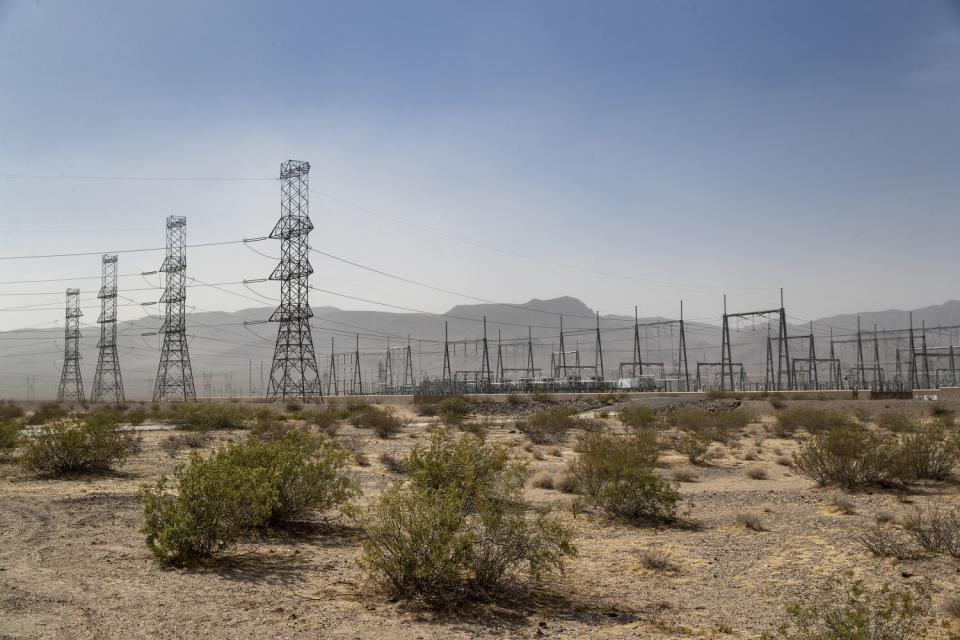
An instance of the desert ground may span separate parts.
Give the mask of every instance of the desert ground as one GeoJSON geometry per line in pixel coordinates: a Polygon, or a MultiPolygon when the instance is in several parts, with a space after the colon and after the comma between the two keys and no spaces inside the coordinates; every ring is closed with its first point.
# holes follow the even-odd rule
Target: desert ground
{"type": "MultiPolygon", "coordinates": [[[[171,431],[143,431],[143,449],[111,474],[53,479],[36,475],[10,459],[0,462],[0,638],[392,638],[396,639],[525,637],[588,638],[755,638],[784,619],[786,605],[802,594],[818,590],[828,578],[849,569],[871,586],[930,580],[933,612],[939,612],[947,599],[960,594],[960,564],[949,556],[928,554],[917,560],[894,561],[869,554],[857,538],[879,518],[898,520],[911,508],[934,500],[960,503],[956,482],[923,483],[906,492],[874,489],[853,493],[818,487],[788,465],[798,440],[772,436],[773,409],[767,401],[751,400],[741,404],[753,420],[730,445],[715,444],[708,463],[693,465],[675,451],[665,451],[656,467],[664,476],[682,478],[683,526],[647,526],[622,523],[574,505],[577,496],[533,486],[533,476],[562,473],[574,456],[575,432],[558,445],[531,446],[507,415],[487,419],[488,440],[509,444],[515,455],[532,458],[527,495],[534,504],[554,506],[575,532],[578,555],[569,561],[564,575],[526,593],[439,610],[389,598],[366,581],[359,570],[360,534],[345,518],[321,520],[242,544],[222,559],[198,566],[171,568],[154,561],[139,532],[141,508],[136,495],[140,485],[167,474],[188,458],[186,449],[171,455],[161,446],[171,431]],[[760,521],[756,531],[737,522],[750,513],[760,521]],[[655,567],[644,560],[652,553],[667,561],[655,567]]],[[[336,437],[367,456],[366,466],[352,462],[350,471],[363,487],[362,503],[371,501],[389,484],[400,479],[379,458],[385,452],[400,458],[428,438],[434,419],[417,417],[410,407],[398,410],[410,422],[398,436],[386,440],[344,423],[336,437]]],[[[816,402],[817,406],[869,414],[889,409],[923,414],[928,404],[921,401],[830,401],[816,402]]],[[[215,430],[204,449],[248,437],[244,430],[215,430]]],[[[945,638],[957,623],[938,613],[945,638]]],[[[613,407],[603,427],[621,430],[613,407]]]]}

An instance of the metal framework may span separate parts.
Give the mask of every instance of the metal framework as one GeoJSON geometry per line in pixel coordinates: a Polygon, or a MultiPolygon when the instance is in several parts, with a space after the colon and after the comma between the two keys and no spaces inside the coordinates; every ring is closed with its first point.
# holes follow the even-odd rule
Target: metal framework
{"type": "Polygon", "coordinates": [[[323,399],[309,319],[314,315],[309,303],[309,277],[313,270],[309,260],[309,234],[313,227],[309,214],[309,162],[289,160],[281,164],[281,217],[268,237],[281,240],[281,260],[269,279],[281,281],[281,302],[269,320],[280,323],[266,397],[270,400],[296,398],[305,401],[323,399]]]}
{"type": "MultiPolygon", "coordinates": [[[[783,302],[783,292],[781,288],[780,295],[781,305],[778,309],[732,313],[727,313],[726,296],[724,294],[723,305],[721,355],[721,364],[720,387],[721,392],[735,389],[734,372],[734,364],[731,351],[730,325],[729,320],[751,317],[758,317],[768,318],[774,315],[778,316],[779,329],[777,338],[778,344],[778,357],[776,383],[776,390],[783,390],[783,373],[786,372],[786,390],[793,390],[793,383],[789,364],[790,360],[785,308],[783,302]]],[[[772,352],[769,348],[769,336],[768,338],[768,366],[772,367],[772,352]]]]}
{"type": "Polygon", "coordinates": [[[166,220],[166,256],[159,271],[166,274],[165,289],[160,301],[165,305],[165,318],[158,332],[164,336],[153,398],[154,402],[167,401],[196,401],[196,392],[187,343],[185,306],[186,298],[186,217],[170,215],[166,220]]]}
{"type": "Polygon", "coordinates": [[[75,401],[82,403],[85,401],[80,364],[79,340],[81,335],[79,326],[82,313],[79,306],[79,289],[66,289],[64,349],[64,359],[57,398],[58,402],[75,401]]]}
{"type": "Polygon", "coordinates": [[[118,258],[116,254],[103,254],[102,259],[102,284],[98,297],[101,301],[101,312],[98,320],[101,330],[98,345],[99,355],[91,392],[91,402],[125,402],[125,397],[117,348],[117,278],[118,258]]]}

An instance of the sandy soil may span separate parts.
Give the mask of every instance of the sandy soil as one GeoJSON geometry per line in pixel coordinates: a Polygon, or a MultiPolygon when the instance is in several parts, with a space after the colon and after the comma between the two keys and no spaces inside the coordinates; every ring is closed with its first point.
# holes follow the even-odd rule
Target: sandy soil
{"type": "MultiPolygon", "coordinates": [[[[553,490],[529,488],[533,502],[558,506],[575,531],[580,554],[569,563],[567,574],[533,595],[438,613],[388,599],[368,586],[355,566],[359,551],[358,533],[337,520],[247,543],[213,566],[187,569],[166,569],[152,560],[139,532],[138,486],[172,470],[187,454],[172,458],[159,447],[169,433],[144,433],[144,450],[111,476],[54,480],[38,478],[12,463],[0,463],[0,638],[391,638],[395,639],[508,637],[607,638],[752,638],[782,619],[785,604],[798,594],[818,588],[826,577],[850,568],[872,585],[930,579],[937,589],[932,606],[937,610],[946,596],[960,595],[960,564],[939,555],[902,563],[878,559],[865,552],[856,537],[881,511],[896,515],[933,498],[960,501],[957,485],[933,484],[906,496],[877,492],[848,495],[857,513],[845,516],[830,506],[833,491],[818,488],[776,461],[793,450],[797,443],[768,437],[761,423],[770,420],[768,404],[753,401],[746,406],[761,422],[749,426],[740,443],[726,448],[707,466],[692,467],[674,453],[662,457],[663,474],[691,468],[698,480],[680,484],[694,528],[636,527],[610,522],[599,515],[570,510],[572,497],[553,490]],[[645,569],[640,554],[650,549],[663,551],[678,567],[674,572],[645,569]],[[758,513],[766,531],[752,532],[735,523],[738,513],[758,513]],[[763,466],[769,479],[749,479],[746,468],[763,466]]],[[[353,468],[368,501],[396,478],[377,459],[382,451],[402,455],[427,437],[423,424],[388,442],[348,426],[337,436],[362,444],[371,466],[353,468]]],[[[562,446],[524,451],[525,440],[506,423],[493,429],[488,437],[514,444],[517,455],[536,455],[532,471],[559,473],[574,456],[571,439],[562,446]]],[[[246,437],[242,432],[217,432],[211,444],[246,437]]]]}

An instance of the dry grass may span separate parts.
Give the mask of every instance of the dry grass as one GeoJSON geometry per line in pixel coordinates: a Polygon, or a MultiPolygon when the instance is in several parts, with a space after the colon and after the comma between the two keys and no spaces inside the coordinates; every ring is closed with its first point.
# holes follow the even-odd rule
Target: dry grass
{"type": "Polygon", "coordinates": [[[767,529],[763,523],[762,519],[757,514],[745,512],[736,515],[735,521],[738,526],[750,531],[759,532],[767,531],[767,529]]]}
{"type": "Polygon", "coordinates": [[[673,479],[679,482],[694,482],[698,480],[698,475],[693,470],[680,468],[673,471],[672,475],[673,479]]]}
{"type": "Polygon", "coordinates": [[[745,472],[747,476],[751,479],[756,480],[765,480],[769,478],[768,471],[764,467],[756,466],[752,466],[747,468],[745,472]]]}
{"type": "Polygon", "coordinates": [[[555,488],[555,482],[553,474],[542,472],[534,476],[531,482],[532,486],[543,489],[552,490],[555,488]]]}
{"type": "Polygon", "coordinates": [[[648,570],[665,573],[680,573],[680,565],[660,550],[654,549],[645,549],[638,552],[638,557],[641,564],[648,570]]]}

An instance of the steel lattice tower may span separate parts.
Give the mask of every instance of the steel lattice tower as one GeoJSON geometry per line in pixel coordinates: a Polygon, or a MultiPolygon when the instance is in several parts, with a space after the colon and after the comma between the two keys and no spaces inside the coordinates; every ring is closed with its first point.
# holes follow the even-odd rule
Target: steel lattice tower
{"type": "Polygon", "coordinates": [[[309,277],[313,270],[309,260],[309,234],[313,227],[309,216],[308,177],[310,165],[303,161],[289,160],[281,165],[281,216],[269,237],[281,240],[281,261],[269,278],[281,281],[281,302],[269,321],[280,322],[267,392],[267,399],[297,398],[304,400],[323,399],[311,331],[310,320],[313,314],[309,302],[309,277]]]}
{"type": "Polygon", "coordinates": [[[116,254],[104,254],[102,258],[102,286],[98,296],[101,301],[101,312],[98,322],[101,326],[100,339],[98,343],[99,353],[91,394],[91,402],[125,402],[125,397],[117,349],[117,265],[118,258],[116,254]]]}
{"type": "Polygon", "coordinates": [[[160,302],[165,304],[165,318],[159,331],[164,337],[153,398],[154,402],[173,400],[196,401],[196,394],[186,337],[185,301],[186,261],[186,218],[181,216],[169,216],[166,221],[166,257],[159,271],[166,274],[165,290],[160,302]]]}
{"type": "Polygon", "coordinates": [[[58,402],[70,401],[85,402],[80,365],[81,356],[79,351],[80,329],[80,318],[82,314],[79,305],[79,289],[66,289],[64,352],[64,358],[61,378],[57,398],[58,402]]]}

